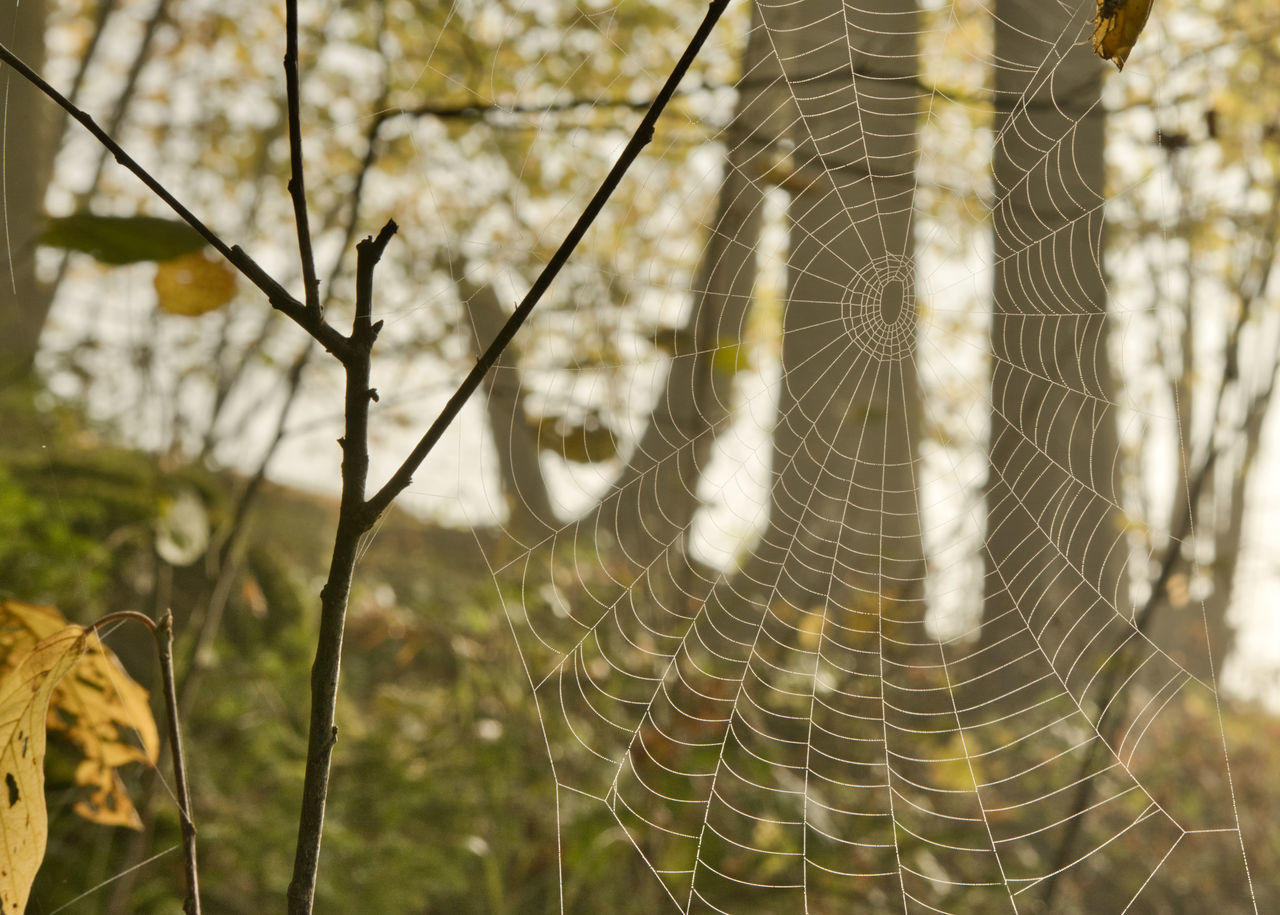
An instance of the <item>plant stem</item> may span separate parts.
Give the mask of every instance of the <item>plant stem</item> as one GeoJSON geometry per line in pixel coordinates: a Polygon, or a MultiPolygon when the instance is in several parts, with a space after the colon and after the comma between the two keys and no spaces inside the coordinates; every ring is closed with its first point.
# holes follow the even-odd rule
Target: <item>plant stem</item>
{"type": "Polygon", "coordinates": [[[184,856],[187,893],[183,908],[186,915],[201,915],[197,861],[196,842],[197,831],[191,813],[191,804],[179,726],[178,709],[173,663],[173,613],[167,610],[154,632],[159,656],[178,803],[184,856]]]}
{"type": "Polygon", "coordinates": [[[94,632],[114,623],[130,620],[143,624],[152,634],[156,643],[166,712],[167,728],[174,773],[184,856],[184,866],[187,895],[183,904],[183,911],[188,915],[201,915],[196,844],[197,832],[191,812],[190,796],[180,730],[178,705],[173,665],[173,618],[171,610],[166,610],[159,622],[137,611],[119,611],[102,617],[86,628],[87,632],[94,632]]]}

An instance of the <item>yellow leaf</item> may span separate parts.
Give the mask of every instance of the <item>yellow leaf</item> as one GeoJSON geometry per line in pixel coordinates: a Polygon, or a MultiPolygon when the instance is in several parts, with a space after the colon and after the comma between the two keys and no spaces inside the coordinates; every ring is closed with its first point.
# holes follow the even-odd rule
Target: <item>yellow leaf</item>
{"type": "Polygon", "coordinates": [[[105,647],[94,633],[87,639],[87,650],[74,669],[59,687],[53,703],[60,722],[58,728],[85,756],[75,772],[75,783],[88,791],[87,796],[78,799],[73,808],[78,815],[96,823],[141,829],[142,824],[116,771],[117,766],[135,762],[155,766],[158,756],[158,733],[148,700],[148,693],[125,673],[112,653],[105,647]]]}
{"type": "MultiPolygon", "coordinates": [[[[47,718],[47,730],[64,735],[84,757],[75,770],[75,782],[83,792],[72,807],[78,815],[97,824],[141,828],[141,822],[115,769],[133,761],[154,766],[158,758],[158,730],[150,708],[148,692],[128,676],[114,655],[93,632],[88,634],[78,663],[53,692],[47,718]]],[[[0,601],[0,675],[11,665],[7,662],[53,633],[63,630],[68,625],[57,609],[10,600],[0,601]]]]}
{"type": "Polygon", "coordinates": [[[1121,70],[1138,37],[1145,26],[1150,13],[1153,0],[1097,0],[1097,13],[1092,41],[1095,53],[1103,59],[1111,60],[1121,70]]]}
{"type": "Polygon", "coordinates": [[[161,262],[157,266],[154,282],[159,308],[167,313],[184,316],[198,316],[222,307],[234,297],[236,290],[236,273],[224,260],[211,258],[202,250],[161,262]]]}
{"type": "Polygon", "coordinates": [[[47,840],[47,811],[45,806],[43,765],[46,741],[45,723],[50,699],[60,679],[74,666],[86,644],[84,629],[72,625],[40,642],[0,677],[0,773],[5,784],[0,789],[0,831],[3,835],[4,856],[0,861],[0,911],[5,915],[20,915],[25,909],[32,883],[43,858],[47,840]]]}
{"type": "Polygon", "coordinates": [[[68,621],[54,608],[10,600],[0,600],[0,673],[13,666],[16,661],[29,652],[41,641],[49,636],[66,628],[68,621]]]}

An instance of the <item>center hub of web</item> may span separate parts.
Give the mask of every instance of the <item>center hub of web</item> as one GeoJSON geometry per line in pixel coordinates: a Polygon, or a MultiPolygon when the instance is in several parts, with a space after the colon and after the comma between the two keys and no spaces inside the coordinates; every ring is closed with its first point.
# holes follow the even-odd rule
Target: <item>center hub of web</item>
{"type": "Polygon", "coordinates": [[[909,357],[914,344],[916,317],[913,261],[901,255],[886,255],[863,267],[846,287],[841,303],[842,320],[847,334],[860,349],[877,359],[894,360],[909,357]]]}

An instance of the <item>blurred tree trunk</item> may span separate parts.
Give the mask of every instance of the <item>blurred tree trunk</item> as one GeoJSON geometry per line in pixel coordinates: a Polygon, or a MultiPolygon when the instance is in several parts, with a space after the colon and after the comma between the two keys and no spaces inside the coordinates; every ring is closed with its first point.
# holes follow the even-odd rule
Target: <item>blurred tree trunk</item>
{"type": "Polygon", "coordinates": [[[1125,577],[1126,542],[1117,500],[1119,460],[1112,375],[1108,355],[1107,298],[1100,253],[1103,249],[1104,127],[1100,97],[1102,66],[1086,44],[1075,43],[1079,25],[1092,19],[1093,0],[1076,0],[1066,8],[1020,0],[1000,2],[995,19],[996,138],[993,159],[996,201],[993,212],[995,274],[992,334],[990,469],[987,487],[986,586],[979,669],[988,673],[981,692],[996,697],[1021,683],[1019,659],[1029,657],[1039,666],[1051,655],[1060,674],[1088,677],[1097,665],[1074,664],[1083,651],[1109,653],[1114,640],[1093,638],[1129,611],[1125,577]],[[1055,43],[1065,56],[1055,65],[1055,43]]]}
{"type": "Polygon", "coordinates": [[[749,566],[749,578],[768,582],[776,598],[804,611],[854,603],[874,608],[883,599],[919,601],[923,570],[915,463],[920,413],[914,364],[915,312],[912,226],[918,122],[917,9],[912,0],[891,0],[870,11],[823,5],[769,13],[776,34],[793,27],[794,52],[783,65],[801,114],[793,132],[788,281],[782,348],[782,381],[774,440],[770,514],[767,528],[749,566]],[[788,25],[784,18],[806,17],[806,23],[788,25]]]}
{"type": "Polygon", "coordinates": [[[1170,541],[1163,549],[1179,551],[1177,556],[1165,559],[1171,566],[1164,586],[1148,597],[1140,611],[1153,641],[1184,667],[1208,683],[1219,677],[1237,638],[1231,615],[1249,497],[1266,420],[1273,401],[1280,355],[1263,347],[1241,353],[1246,341],[1261,329],[1258,319],[1266,310],[1280,235],[1280,182],[1254,173],[1244,193],[1268,195],[1273,202],[1264,214],[1231,213],[1226,218],[1248,241],[1234,245],[1241,262],[1229,282],[1236,317],[1226,334],[1216,395],[1207,403],[1192,396],[1204,368],[1197,363],[1193,330],[1197,303],[1213,293],[1214,267],[1197,263],[1205,245],[1195,229],[1212,218],[1195,205],[1197,171],[1172,150],[1168,157],[1168,169],[1186,214],[1177,237],[1186,243],[1186,290],[1180,310],[1179,352],[1164,355],[1169,392],[1176,406],[1181,430],[1176,453],[1182,473],[1175,479],[1171,499],[1170,541]],[[1208,427],[1208,447],[1193,465],[1191,438],[1196,430],[1208,427]],[[1195,568],[1205,546],[1212,551],[1208,568],[1195,568]],[[1195,600],[1194,589],[1208,589],[1201,600],[1195,600]]]}
{"type": "MultiPolygon", "coordinates": [[[[0,260],[0,387],[23,380],[31,371],[38,342],[51,305],[51,291],[36,279],[35,251],[42,224],[44,193],[50,179],[53,157],[54,125],[53,108],[38,91],[6,68],[3,73],[3,180],[0,186],[0,217],[4,223],[4,252],[0,260]]],[[[23,3],[6,3],[0,13],[0,34],[20,58],[39,71],[44,63],[45,0],[29,0],[23,3]]]]}
{"type": "MultiPolygon", "coordinates": [[[[530,429],[514,351],[507,349],[483,381],[488,425],[496,456],[508,513],[508,525],[516,532],[537,538],[544,537],[555,528],[557,523],[540,463],[537,437],[530,429]]],[[[459,291],[467,304],[473,351],[477,359],[499,333],[509,316],[502,306],[497,293],[490,284],[474,285],[465,279],[466,265],[460,262],[454,268],[459,291]]]]}
{"type": "Polygon", "coordinates": [[[892,816],[843,812],[884,810],[883,766],[892,740],[882,725],[886,692],[910,678],[898,646],[923,640],[923,560],[915,466],[920,414],[914,358],[915,332],[913,211],[920,95],[917,44],[920,18],[915,0],[883,0],[867,10],[825,0],[803,4],[759,4],[796,105],[788,161],[777,163],[791,196],[781,382],[773,440],[769,517],[760,540],[737,574],[720,582],[700,610],[695,655],[703,688],[722,682],[740,682],[741,689],[709,703],[678,683],[671,686],[672,704],[688,715],[727,720],[734,739],[724,742],[713,794],[693,810],[705,836],[731,835],[740,810],[790,824],[754,849],[703,844],[692,880],[695,897],[728,911],[743,890],[722,873],[767,873],[782,886],[753,889],[749,906],[764,911],[835,910],[848,899],[828,874],[859,873],[869,899],[902,893],[892,816]],[[766,800],[752,782],[735,777],[764,759],[792,771],[808,771],[805,810],[787,805],[785,794],[766,800]],[[841,685],[813,702],[776,684],[780,671],[808,677],[816,698],[820,680],[841,685]],[[809,823],[809,804],[821,812],[821,828],[809,823]],[[832,837],[858,835],[858,849],[832,837]]]}
{"type": "Polygon", "coordinates": [[[696,489],[708,462],[715,438],[729,420],[735,359],[724,357],[741,346],[757,274],[757,249],[771,165],[778,156],[777,145],[792,115],[768,33],[760,25],[760,11],[752,6],[752,25],[743,59],[742,89],[727,136],[726,163],[713,223],[694,280],[691,308],[675,336],[674,350],[665,385],[651,413],[647,426],[614,490],[616,494],[599,509],[600,514],[616,513],[610,524],[628,561],[645,568],[666,549],[686,550],[688,529],[700,504],[696,489]]]}

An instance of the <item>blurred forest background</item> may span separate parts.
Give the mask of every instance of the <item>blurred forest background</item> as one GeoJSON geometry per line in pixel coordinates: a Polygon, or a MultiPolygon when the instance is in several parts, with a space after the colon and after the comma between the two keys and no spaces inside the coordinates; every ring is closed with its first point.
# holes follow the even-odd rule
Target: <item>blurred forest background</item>
{"type": "MultiPolygon", "coordinates": [[[[987,533],[906,525],[901,570],[968,545],[928,622],[931,632],[971,638],[989,670],[1017,664],[994,576],[1053,549],[1024,589],[1070,609],[1080,579],[1219,693],[1236,803],[1260,911],[1279,910],[1280,818],[1277,623],[1266,615],[1280,560],[1264,533],[1280,489],[1270,407],[1280,356],[1275,261],[1280,220],[1280,13],[1269,0],[1164,0],[1122,76],[1107,74],[1085,45],[1064,55],[1060,82],[1036,82],[1037,63],[1092,18],[1094,3],[1065,3],[1055,19],[1030,0],[883,1],[868,22],[915,84],[876,109],[883,125],[920,121],[925,127],[881,158],[906,162],[907,215],[883,217],[885,257],[904,244],[938,276],[928,331],[958,349],[995,347],[998,359],[960,367],[983,382],[936,373],[919,380],[935,407],[895,416],[878,390],[850,389],[881,452],[874,489],[916,499],[916,483],[882,475],[947,452],[987,533]],[[1017,319],[1023,285],[1051,301],[1096,302],[1067,366],[1037,351],[1050,332],[1017,319]],[[1052,416],[1036,454],[1001,444],[1032,434],[991,406],[1016,388],[1052,416]],[[1024,273],[1039,253],[1023,231],[1043,218],[1072,226],[1060,269],[1024,273]],[[1017,120],[1054,139],[1048,159],[991,139],[1017,120]],[[1086,379],[1035,392],[1033,365],[1086,379]],[[1007,191],[1041,167],[1046,197],[1007,191]],[[1066,534],[1038,522],[1070,510],[1066,534]],[[1011,504],[1000,486],[1035,479],[1011,504]],[[1044,454],[1072,454],[1059,478],[1044,454]]],[[[804,555],[832,537],[781,496],[815,480],[778,473],[765,522],[723,521],[729,488],[707,495],[711,443],[734,429],[744,399],[782,373],[801,377],[822,345],[787,304],[832,296],[802,279],[834,272],[806,245],[832,218],[806,167],[830,168],[831,154],[793,131],[821,114],[786,109],[760,20],[790,8],[735,3],[687,78],[649,149],[552,290],[540,314],[395,511],[368,537],[354,587],[317,910],[384,912],[661,912],[669,904],[661,883],[607,808],[558,808],[545,732],[504,607],[556,586],[556,559],[514,584],[493,573],[545,541],[601,563],[572,582],[594,596],[658,562],[694,572],[766,562],[790,574],[793,607],[831,584],[805,580],[804,555]]],[[[283,897],[292,861],[318,600],[335,519],[342,380],[307,338],[201,251],[174,262],[138,217],[170,214],[49,103],[6,69],[3,184],[7,255],[0,276],[0,596],[55,605],[77,622],[125,608],[177,616],[180,691],[208,912],[258,912],[283,897]]],[[[705,10],[700,3],[328,1],[302,5],[303,125],[322,294],[336,314],[350,307],[355,241],[393,217],[401,227],[380,272],[374,479],[393,469],[531,282],[613,160],[705,10]]],[[[292,243],[280,9],[243,0],[5,0],[0,36],[98,121],[204,219],[292,288],[300,285],[292,243]]],[[[74,753],[54,743],[49,758],[50,848],[28,912],[170,912],[181,891],[177,812],[156,772],[126,772],[144,826],[139,832],[84,823],[72,813],[74,753]]],[[[1222,806],[1219,709],[1205,692],[1147,731],[1143,785],[1187,810],[1222,806]]],[[[1255,904],[1237,863],[1183,855],[1136,911],[1251,911],[1255,904]]],[[[1045,907],[1074,912],[1168,852],[1140,838],[1099,855],[1045,907]]],[[[887,572],[882,564],[848,592],[912,581],[897,602],[923,606],[924,572],[887,572]]],[[[123,635],[109,641],[139,683],[155,684],[150,646],[123,635]]],[[[799,455],[809,426],[766,418],[774,454],[799,455]]],[[[818,0],[795,23],[793,51],[822,45],[818,0]]],[[[842,434],[800,396],[793,413],[834,441],[842,434]]],[[[939,889],[934,902],[956,912],[990,910],[939,889]]],[[[674,575],[653,592],[709,599],[674,575]]],[[[1099,812],[1098,835],[1120,831],[1099,812]]]]}

